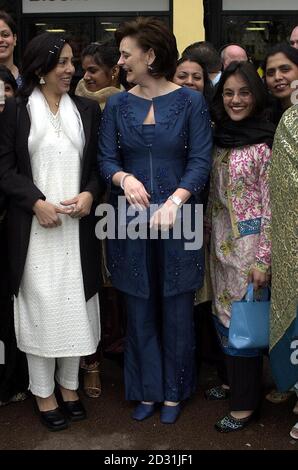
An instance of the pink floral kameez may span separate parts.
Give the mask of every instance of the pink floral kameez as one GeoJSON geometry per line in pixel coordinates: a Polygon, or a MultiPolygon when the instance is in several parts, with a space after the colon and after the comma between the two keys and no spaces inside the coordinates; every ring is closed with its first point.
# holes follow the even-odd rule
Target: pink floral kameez
{"type": "Polygon", "coordinates": [[[211,224],[210,270],[213,293],[213,312],[225,327],[229,327],[231,307],[231,303],[236,300],[240,300],[246,293],[249,273],[253,267],[265,272],[269,269],[271,260],[270,223],[271,218],[268,185],[268,164],[270,160],[271,150],[266,144],[257,144],[255,145],[232,149],[215,148],[213,166],[211,178],[211,186],[207,212],[207,218],[211,224]]]}

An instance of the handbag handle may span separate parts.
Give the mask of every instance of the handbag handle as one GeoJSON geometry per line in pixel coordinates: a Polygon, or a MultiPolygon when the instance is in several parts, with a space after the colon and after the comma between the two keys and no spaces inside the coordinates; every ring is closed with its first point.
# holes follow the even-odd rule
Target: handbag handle
{"type": "MultiPolygon", "coordinates": [[[[254,288],[253,283],[249,283],[247,289],[247,291],[245,297],[245,301],[250,302],[254,302],[254,288]]],[[[264,301],[268,301],[270,297],[270,288],[269,286],[265,288],[262,288],[262,298],[259,300],[264,301]]]]}
{"type": "Polygon", "coordinates": [[[245,296],[245,300],[248,302],[253,302],[254,300],[254,288],[253,283],[249,283],[247,289],[246,295],[245,296]]]}

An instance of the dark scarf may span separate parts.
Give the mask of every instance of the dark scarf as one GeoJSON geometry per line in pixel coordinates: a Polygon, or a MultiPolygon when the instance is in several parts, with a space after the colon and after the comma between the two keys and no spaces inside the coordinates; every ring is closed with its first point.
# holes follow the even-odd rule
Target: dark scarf
{"type": "Polygon", "coordinates": [[[226,120],[215,126],[214,139],[216,145],[223,148],[227,148],[242,147],[248,145],[252,145],[260,143],[265,143],[272,149],[275,130],[276,126],[271,122],[254,117],[238,121],[226,120]]]}

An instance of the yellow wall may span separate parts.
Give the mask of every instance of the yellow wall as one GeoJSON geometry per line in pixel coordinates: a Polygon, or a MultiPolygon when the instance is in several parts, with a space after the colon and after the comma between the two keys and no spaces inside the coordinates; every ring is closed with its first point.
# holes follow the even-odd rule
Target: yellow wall
{"type": "Polygon", "coordinates": [[[191,43],[205,39],[205,32],[203,24],[203,0],[173,0],[173,31],[177,40],[178,49],[180,53],[191,43]]]}

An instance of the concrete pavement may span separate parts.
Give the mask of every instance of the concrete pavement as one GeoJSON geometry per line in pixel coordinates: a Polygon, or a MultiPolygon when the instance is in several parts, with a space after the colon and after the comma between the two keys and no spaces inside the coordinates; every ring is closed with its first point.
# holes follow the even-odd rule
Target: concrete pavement
{"type": "MultiPolygon", "coordinates": [[[[216,382],[215,370],[210,366],[204,365],[202,370],[197,393],[186,405],[178,421],[173,425],[164,425],[160,423],[158,413],[144,422],[133,421],[130,417],[134,404],[125,402],[121,366],[114,360],[104,359],[102,378],[103,392],[101,397],[97,399],[82,397],[88,413],[88,420],[74,423],[66,430],[54,433],[48,431],[39,421],[33,410],[31,397],[22,403],[16,403],[0,408],[0,449],[39,450],[53,449],[128,450],[216,450],[264,450],[298,450],[298,441],[293,441],[289,435],[290,429],[298,419],[292,412],[295,401],[294,395],[288,402],[277,405],[264,401],[260,420],[240,432],[221,434],[216,431],[213,426],[217,419],[227,412],[228,402],[208,402],[204,399],[203,390],[216,382]]],[[[272,386],[267,365],[264,376],[264,395],[272,386]]]]}

